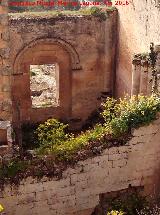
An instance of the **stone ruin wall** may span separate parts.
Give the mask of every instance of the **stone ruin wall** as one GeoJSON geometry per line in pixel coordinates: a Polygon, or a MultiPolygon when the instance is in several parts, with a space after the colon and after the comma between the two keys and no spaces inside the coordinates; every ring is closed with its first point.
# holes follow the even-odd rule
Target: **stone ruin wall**
{"type": "Polygon", "coordinates": [[[132,62],[133,66],[132,71],[132,82],[131,95],[139,95],[137,94],[150,95],[153,91],[153,89],[155,86],[157,94],[158,93],[160,93],[160,45],[155,45],[154,49],[157,55],[157,57],[155,67],[157,75],[156,74],[157,78],[156,84],[152,73],[152,71],[153,69],[149,60],[150,59],[141,59],[141,57],[140,56],[136,56],[134,57],[132,62]]]}
{"type": "Polygon", "coordinates": [[[5,208],[7,215],[29,215],[27,214],[37,215],[91,215],[95,208],[99,203],[101,194],[125,189],[129,187],[144,187],[144,193],[147,195],[152,194],[156,195],[159,191],[159,182],[160,176],[159,172],[160,166],[160,118],[147,126],[132,131],[133,137],[125,146],[114,147],[104,150],[100,156],[93,157],[83,161],[79,161],[74,167],[70,168],[63,172],[62,179],[58,180],[55,178],[51,180],[44,178],[40,181],[31,178],[21,181],[20,185],[15,187],[5,186],[4,191],[1,191],[0,196],[0,202],[5,208]]]}
{"type": "Polygon", "coordinates": [[[132,76],[132,61],[134,54],[136,54],[149,51],[150,42],[154,42],[157,45],[160,41],[160,9],[159,5],[158,0],[129,0],[129,6],[117,6],[119,17],[118,29],[118,33],[119,39],[117,49],[117,58],[116,81],[116,92],[117,96],[122,96],[126,93],[131,94],[132,76]]]}
{"type": "MultiPolygon", "coordinates": [[[[0,193],[0,201],[4,206],[8,215],[26,215],[30,214],[35,215],[47,214],[60,215],[90,215],[99,202],[99,194],[125,189],[129,186],[144,186],[145,193],[158,193],[159,170],[160,156],[160,131],[160,120],[157,120],[149,126],[140,128],[133,132],[133,137],[126,146],[108,148],[99,156],[79,162],[73,169],[69,168],[63,174],[63,178],[59,181],[55,179],[50,181],[45,177],[41,182],[37,182],[35,179],[29,178],[25,181],[22,181],[18,188],[6,186],[3,192],[0,193]]],[[[146,40],[137,41],[134,36],[136,43],[129,45],[132,40],[133,32],[129,28],[130,21],[125,22],[124,18],[129,13],[124,13],[123,18],[120,10],[121,19],[120,34],[120,42],[118,63],[118,69],[117,88],[121,94],[125,89],[129,91],[129,86],[131,82],[131,64],[125,64],[131,61],[133,50],[139,52],[143,51],[148,45],[151,38],[158,41],[159,37],[159,32],[150,33],[148,37],[148,33],[151,29],[147,27],[151,20],[155,18],[155,14],[147,20],[144,28],[139,29],[142,34],[144,29],[146,29],[146,40]],[[138,48],[134,50],[136,44],[142,44],[138,48]],[[126,46],[126,41],[129,42],[126,46]],[[131,33],[127,35],[126,32],[131,33]],[[124,87],[119,88],[120,85],[124,87]]],[[[9,37],[7,11],[6,2],[2,0],[0,7],[0,95],[0,119],[6,123],[0,123],[1,129],[10,127],[7,120],[11,120],[11,82],[10,78],[12,63],[10,66],[9,57],[9,37]]],[[[81,71],[75,71],[75,79],[82,78],[81,71]]],[[[133,1],[132,13],[136,13],[138,4],[133,4],[137,1],[133,1]]],[[[20,44],[22,45],[26,38],[24,33],[20,44]]],[[[82,80],[80,84],[74,85],[84,87],[82,80]]],[[[157,7],[154,9],[158,17],[157,7]]],[[[85,32],[81,37],[86,38],[85,32]]],[[[12,132],[8,129],[8,136],[12,132]]],[[[84,55],[83,63],[86,63],[84,55]]],[[[104,45],[103,41],[99,47],[104,45]]],[[[144,13],[144,19],[146,20],[146,16],[144,13]]],[[[22,34],[20,30],[19,37],[22,34]]],[[[141,8],[141,3],[138,7],[141,8]]],[[[108,45],[110,44],[108,40],[108,45]]]]}
{"type": "MultiPolygon", "coordinates": [[[[115,58],[117,13],[115,11],[104,23],[95,18],[82,16],[75,17],[55,18],[51,17],[47,18],[13,18],[8,19],[7,0],[2,0],[0,7],[0,83],[0,131],[6,131],[7,139],[9,146],[12,142],[11,133],[11,121],[18,128],[22,122],[32,122],[43,121],[51,117],[62,118],[69,120],[76,119],[80,119],[80,123],[73,125],[79,127],[83,122],[100,104],[100,98],[103,93],[112,94],[114,86],[114,68],[115,58]],[[38,64],[49,63],[57,61],[60,65],[60,97],[61,103],[59,108],[44,108],[35,109],[31,107],[31,100],[29,82],[29,65],[33,63],[38,64]],[[34,56],[35,49],[37,51],[34,56]]],[[[1,132],[3,137],[3,132],[1,132]]]]}
{"type": "MultiPolygon", "coordinates": [[[[10,39],[8,21],[8,13],[7,2],[6,0],[2,0],[0,3],[0,131],[1,129],[7,132],[6,133],[6,134],[9,146],[11,146],[12,142],[11,133],[11,123],[10,123],[12,119],[12,112],[11,103],[12,105],[11,98],[11,66],[9,58],[9,51],[10,53],[9,43],[10,39]]],[[[1,147],[1,151],[6,151],[6,148],[8,148],[8,146],[3,146],[5,147],[1,147]]],[[[0,139],[1,143],[2,139],[0,139]]],[[[1,133],[0,136],[1,138],[1,133]]]]}
{"type": "MultiPolygon", "coordinates": [[[[51,117],[79,119],[82,119],[82,122],[99,106],[101,102],[98,98],[104,93],[112,94],[114,86],[114,73],[116,38],[116,21],[117,13],[115,10],[106,21],[101,21],[97,18],[92,16],[47,17],[30,18],[24,17],[10,17],[9,25],[11,38],[10,39],[10,61],[13,66],[12,87],[13,102],[20,100],[20,113],[22,122],[28,121],[32,122],[43,121],[51,117]],[[29,64],[39,64],[47,62],[54,62],[54,61],[58,62],[60,69],[59,77],[60,77],[59,89],[60,97],[60,107],[54,108],[45,108],[33,109],[31,106],[31,101],[29,85],[29,64]]],[[[14,113],[13,118],[14,120],[16,109],[13,104],[14,113]]]]}
{"type": "MultiPolygon", "coordinates": [[[[0,7],[1,19],[1,26],[0,30],[3,32],[0,39],[1,51],[0,63],[1,73],[0,81],[1,81],[1,99],[0,103],[1,115],[0,119],[5,120],[7,125],[12,117],[11,108],[11,90],[12,92],[12,99],[14,100],[12,108],[13,114],[13,122],[19,114],[22,121],[29,121],[36,122],[38,117],[42,121],[50,117],[64,118],[82,120],[86,119],[91,112],[98,107],[100,102],[96,99],[100,97],[102,92],[113,93],[116,91],[116,96],[123,96],[127,91],[129,94],[134,87],[136,92],[146,92],[146,86],[133,86],[132,79],[132,59],[134,53],[140,53],[149,50],[149,44],[152,40],[155,43],[159,41],[159,23],[156,21],[159,19],[160,9],[156,7],[158,3],[154,1],[135,0],[130,2],[129,6],[117,6],[119,15],[118,32],[117,31],[117,18],[116,13],[104,22],[99,22],[94,18],[90,19],[82,17],[76,17],[53,19],[50,18],[46,19],[43,18],[39,19],[11,18],[8,27],[7,6],[6,1],[3,0],[0,7]],[[19,55],[23,58],[22,52],[27,49],[26,56],[33,52],[29,47],[32,43],[34,50],[36,41],[42,39],[39,45],[39,52],[43,43],[50,38],[54,38],[55,45],[54,49],[59,49],[59,41],[61,40],[60,45],[63,49],[59,55],[63,62],[63,69],[68,65],[67,76],[67,80],[61,81],[62,88],[61,93],[63,102],[62,107],[56,109],[51,108],[47,109],[32,109],[30,96],[28,75],[24,72],[28,69],[26,62],[19,60],[19,55]],[[23,101],[19,108],[22,110],[17,113],[17,104],[19,99],[23,101]],[[115,72],[115,59],[117,62],[116,75],[115,72]],[[9,76],[12,70],[13,77],[9,76]],[[22,92],[18,89],[26,89],[22,92]],[[9,27],[11,36],[9,38],[9,27]],[[117,34],[119,38],[117,45],[117,34]],[[55,38],[61,39],[57,42],[55,38]],[[68,85],[63,84],[67,81],[68,85]],[[66,44],[69,45],[66,49],[66,44]]],[[[145,75],[140,78],[138,74],[138,80],[147,80],[145,75]]],[[[32,60],[32,55],[28,61],[28,65],[32,60]]]]}
{"type": "Polygon", "coordinates": [[[11,86],[10,77],[11,71],[9,57],[9,41],[10,39],[9,34],[8,19],[7,4],[5,0],[3,1],[1,1],[0,8],[0,119],[3,120],[10,120],[11,118],[11,90],[10,92],[11,86]]]}

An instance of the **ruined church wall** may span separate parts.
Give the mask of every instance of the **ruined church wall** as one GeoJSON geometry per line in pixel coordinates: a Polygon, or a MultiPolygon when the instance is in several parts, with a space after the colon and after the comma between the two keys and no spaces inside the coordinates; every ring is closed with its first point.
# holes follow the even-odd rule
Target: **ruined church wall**
{"type": "MultiPolygon", "coordinates": [[[[64,83],[70,81],[68,89],[62,84],[61,91],[70,93],[65,95],[65,99],[70,98],[70,100],[68,115],[71,118],[80,118],[83,120],[87,118],[91,112],[99,106],[100,102],[97,98],[100,98],[102,92],[112,93],[113,89],[114,69],[116,34],[116,11],[109,16],[106,21],[98,20],[100,19],[92,16],[44,17],[34,18],[20,17],[10,17],[11,51],[10,58],[13,66],[19,53],[32,42],[43,38],[42,46],[46,39],[58,39],[64,42],[64,45],[69,44],[77,55],[79,59],[79,68],[73,68],[71,61],[69,72],[70,80],[69,80],[65,74],[61,75],[66,68],[67,62],[63,64],[60,70],[60,79],[62,77],[64,83]]],[[[16,98],[21,96],[18,88],[25,88],[23,94],[23,98],[20,99],[22,103],[27,105],[23,108],[22,121],[28,120],[37,121],[37,118],[42,121],[50,117],[61,117],[65,116],[65,110],[61,110],[57,108],[57,111],[53,108],[37,110],[36,111],[31,108],[31,104],[28,87],[29,87],[27,74],[19,75],[15,74],[13,78],[12,90],[16,98]]],[[[59,64],[65,62],[63,53],[59,58],[59,64]]],[[[33,58],[32,53],[28,55],[28,63],[26,59],[25,64],[29,63],[30,59],[33,58]]],[[[58,47],[52,56],[58,54],[58,47]]],[[[69,103],[69,101],[64,101],[65,104],[69,103]]],[[[67,53],[70,59],[70,52],[67,53]]],[[[16,68],[13,72],[16,73],[16,68]]],[[[49,45],[47,49],[49,50],[49,45]]]]}
{"type": "Polygon", "coordinates": [[[134,54],[145,52],[149,51],[150,42],[154,42],[155,44],[160,42],[160,8],[158,8],[159,1],[149,0],[148,1],[144,0],[129,0],[129,5],[123,6],[117,6],[118,12],[119,13],[118,30],[119,40],[117,50],[117,63],[116,86],[116,91],[118,96],[122,96],[125,92],[129,93],[131,92],[132,72],[132,59],[134,54]]]}
{"type": "Polygon", "coordinates": [[[99,194],[125,189],[130,186],[135,187],[144,187],[144,191],[146,195],[151,194],[155,194],[159,192],[160,166],[160,119],[158,119],[148,126],[145,126],[133,131],[133,138],[124,146],[114,147],[104,150],[102,154],[84,161],[79,161],[73,168],[69,168],[63,172],[62,179],[58,180],[55,178],[51,180],[44,178],[39,182],[35,179],[29,178],[21,182],[20,187],[15,187],[5,186],[4,191],[0,193],[0,202],[4,205],[7,215],[26,215],[30,214],[35,215],[90,215],[94,209],[99,203],[99,194]]]}
{"type": "Polygon", "coordinates": [[[0,3],[0,121],[3,120],[11,120],[11,103],[10,88],[11,90],[10,83],[10,79],[11,69],[9,59],[9,50],[10,52],[9,46],[9,42],[10,36],[9,36],[8,17],[7,2],[6,0],[2,0],[0,3]]]}

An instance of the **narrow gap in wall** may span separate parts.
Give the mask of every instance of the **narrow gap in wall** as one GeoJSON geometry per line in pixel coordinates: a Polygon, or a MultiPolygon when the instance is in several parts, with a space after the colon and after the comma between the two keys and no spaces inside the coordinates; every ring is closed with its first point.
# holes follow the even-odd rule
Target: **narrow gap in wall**
{"type": "Polygon", "coordinates": [[[5,145],[7,145],[7,130],[5,129],[0,129],[0,146],[5,145]]]}
{"type": "Polygon", "coordinates": [[[55,107],[59,106],[59,67],[57,63],[55,63],[53,64],[34,65],[30,65],[30,87],[31,93],[32,107],[35,108],[55,107]]]}

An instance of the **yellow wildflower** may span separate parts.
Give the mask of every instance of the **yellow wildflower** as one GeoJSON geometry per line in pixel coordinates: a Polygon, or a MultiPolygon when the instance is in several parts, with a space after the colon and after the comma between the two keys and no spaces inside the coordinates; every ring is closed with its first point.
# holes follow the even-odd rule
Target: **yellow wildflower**
{"type": "Polygon", "coordinates": [[[0,203],[0,212],[4,211],[4,209],[2,205],[0,203]]]}

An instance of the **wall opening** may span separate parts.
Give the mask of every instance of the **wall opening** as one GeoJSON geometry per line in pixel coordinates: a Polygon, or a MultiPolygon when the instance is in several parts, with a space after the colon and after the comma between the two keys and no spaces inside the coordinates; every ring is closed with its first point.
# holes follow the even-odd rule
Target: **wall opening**
{"type": "Polygon", "coordinates": [[[59,106],[59,65],[56,63],[52,64],[34,65],[30,65],[30,87],[32,104],[32,108],[40,108],[51,107],[55,107],[59,106]]]}
{"type": "Polygon", "coordinates": [[[5,145],[7,145],[7,130],[5,129],[0,129],[0,146],[5,145]]]}
{"type": "Polygon", "coordinates": [[[42,122],[49,118],[66,119],[71,116],[72,108],[72,63],[70,53],[66,50],[65,46],[61,45],[57,42],[50,39],[43,39],[35,41],[28,46],[27,46],[20,52],[15,60],[14,67],[14,74],[16,74],[12,76],[12,99],[13,103],[12,105],[14,110],[13,119],[14,124],[18,123],[16,112],[17,110],[17,106],[16,101],[19,101],[20,105],[19,113],[22,123],[31,122],[31,123],[42,122]],[[50,67],[45,73],[44,67],[50,67]],[[44,87],[46,83],[46,89],[44,87]],[[40,81],[37,80],[40,78],[40,81]],[[47,79],[47,82],[44,81],[47,79]]]}

